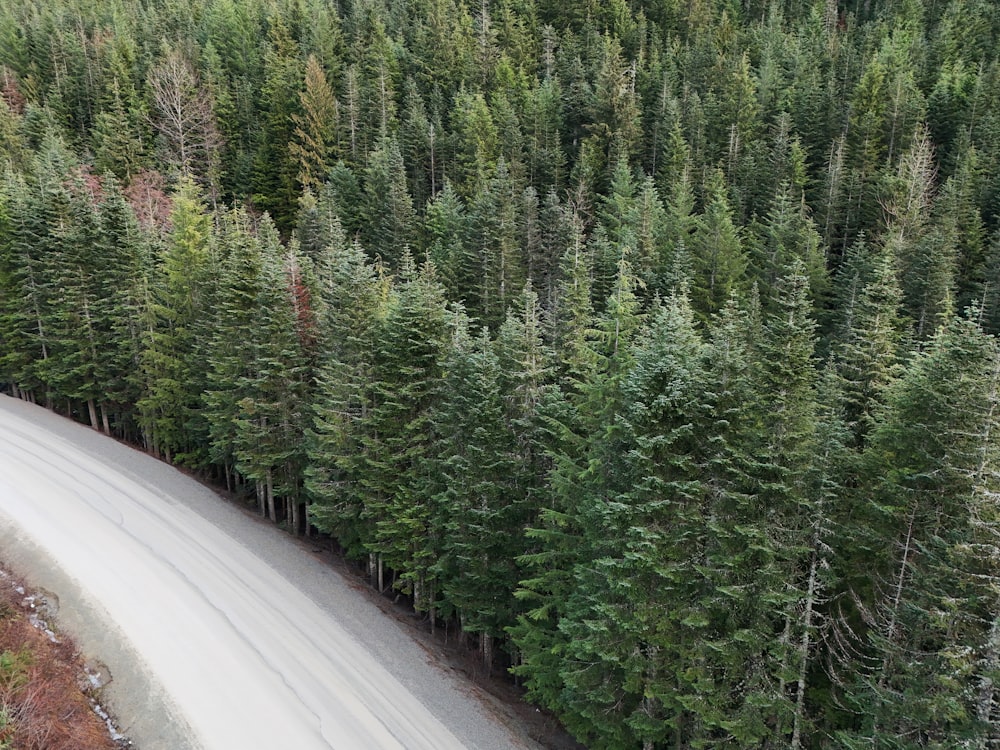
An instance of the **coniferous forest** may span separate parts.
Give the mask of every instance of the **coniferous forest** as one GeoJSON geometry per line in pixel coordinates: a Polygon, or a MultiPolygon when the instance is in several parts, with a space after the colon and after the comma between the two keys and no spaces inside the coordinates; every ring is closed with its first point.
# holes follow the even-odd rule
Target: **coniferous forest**
{"type": "Polygon", "coordinates": [[[992,748],[1000,745],[1000,146],[1000,8],[989,0],[446,0],[0,0],[0,382],[10,394],[46,405],[226,486],[294,534],[327,533],[369,572],[373,586],[405,596],[433,626],[459,628],[487,666],[512,676],[588,748],[992,748]]]}

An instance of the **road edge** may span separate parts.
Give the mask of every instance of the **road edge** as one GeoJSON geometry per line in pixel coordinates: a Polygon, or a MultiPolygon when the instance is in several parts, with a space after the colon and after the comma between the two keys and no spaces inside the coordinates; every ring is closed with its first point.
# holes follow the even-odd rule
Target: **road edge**
{"type": "Polygon", "coordinates": [[[188,725],[173,708],[171,701],[137,653],[131,648],[129,639],[100,607],[88,597],[79,583],[26,535],[15,519],[0,512],[0,566],[32,589],[45,589],[58,597],[58,611],[54,619],[58,629],[71,637],[84,658],[98,661],[108,668],[112,680],[102,689],[102,704],[112,715],[121,731],[129,737],[135,750],[202,750],[188,725]]]}

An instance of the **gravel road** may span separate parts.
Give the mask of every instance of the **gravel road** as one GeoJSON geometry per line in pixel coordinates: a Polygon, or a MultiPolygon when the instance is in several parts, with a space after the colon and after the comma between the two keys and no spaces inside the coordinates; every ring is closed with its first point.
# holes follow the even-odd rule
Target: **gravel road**
{"type": "Polygon", "coordinates": [[[300,543],[228,503],[174,468],[33,405],[0,395],[0,562],[59,599],[59,626],[74,636],[85,654],[106,664],[113,676],[104,697],[139,750],[284,750],[405,748],[409,750],[537,748],[519,728],[500,718],[476,688],[432,661],[405,630],[300,543]]]}

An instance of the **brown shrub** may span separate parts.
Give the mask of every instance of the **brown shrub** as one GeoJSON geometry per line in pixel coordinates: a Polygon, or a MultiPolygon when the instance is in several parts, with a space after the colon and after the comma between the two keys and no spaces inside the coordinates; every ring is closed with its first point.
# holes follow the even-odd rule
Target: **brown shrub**
{"type": "Polygon", "coordinates": [[[21,598],[9,585],[8,581],[0,581],[0,713],[0,750],[114,750],[118,746],[111,738],[105,725],[92,709],[89,699],[81,690],[79,679],[83,672],[82,664],[71,642],[61,635],[59,643],[52,643],[46,635],[31,625],[21,604],[21,598]]]}

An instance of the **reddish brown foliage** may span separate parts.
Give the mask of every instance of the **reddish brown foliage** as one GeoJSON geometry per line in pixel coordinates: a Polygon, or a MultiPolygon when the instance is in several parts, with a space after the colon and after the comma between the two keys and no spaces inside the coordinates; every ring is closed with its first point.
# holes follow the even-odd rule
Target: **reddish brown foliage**
{"type": "Polygon", "coordinates": [[[294,256],[290,256],[287,266],[288,278],[288,286],[296,319],[296,331],[303,350],[309,352],[315,347],[318,336],[318,324],[311,303],[311,296],[309,287],[304,283],[297,260],[294,256]]]}
{"type": "Polygon", "coordinates": [[[26,100],[14,74],[8,67],[4,66],[0,68],[0,96],[6,103],[11,112],[18,115],[23,114],[26,104],[26,100]]]}
{"type": "Polygon", "coordinates": [[[151,170],[143,170],[135,174],[125,189],[125,197],[132,207],[141,226],[145,229],[156,229],[162,232],[167,232],[170,228],[170,219],[172,208],[172,200],[164,190],[165,182],[163,176],[158,172],[151,170]]]}
{"type": "Polygon", "coordinates": [[[71,643],[61,638],[61,643],[53,643],[29,622],[18,595],[9,586],[7,581],[0,581],[0,654],[7,656],[7,669],[0,665],[0,709],[5,709],[10,722],[6,728],[0,726],[0,744],[6,741],[19,750],[115,750],[116,746],[103,722],[94,712],[78,683],[83,668],[71,643]]]}
{"type": "Polygon", "coordinates": [[[76,195],[86,195],[91,205],[95,207],[102,201],[104,196],[101,178],[93,173],[87,164],[72,168],[65,183],[66,188],[76,195]]]}

